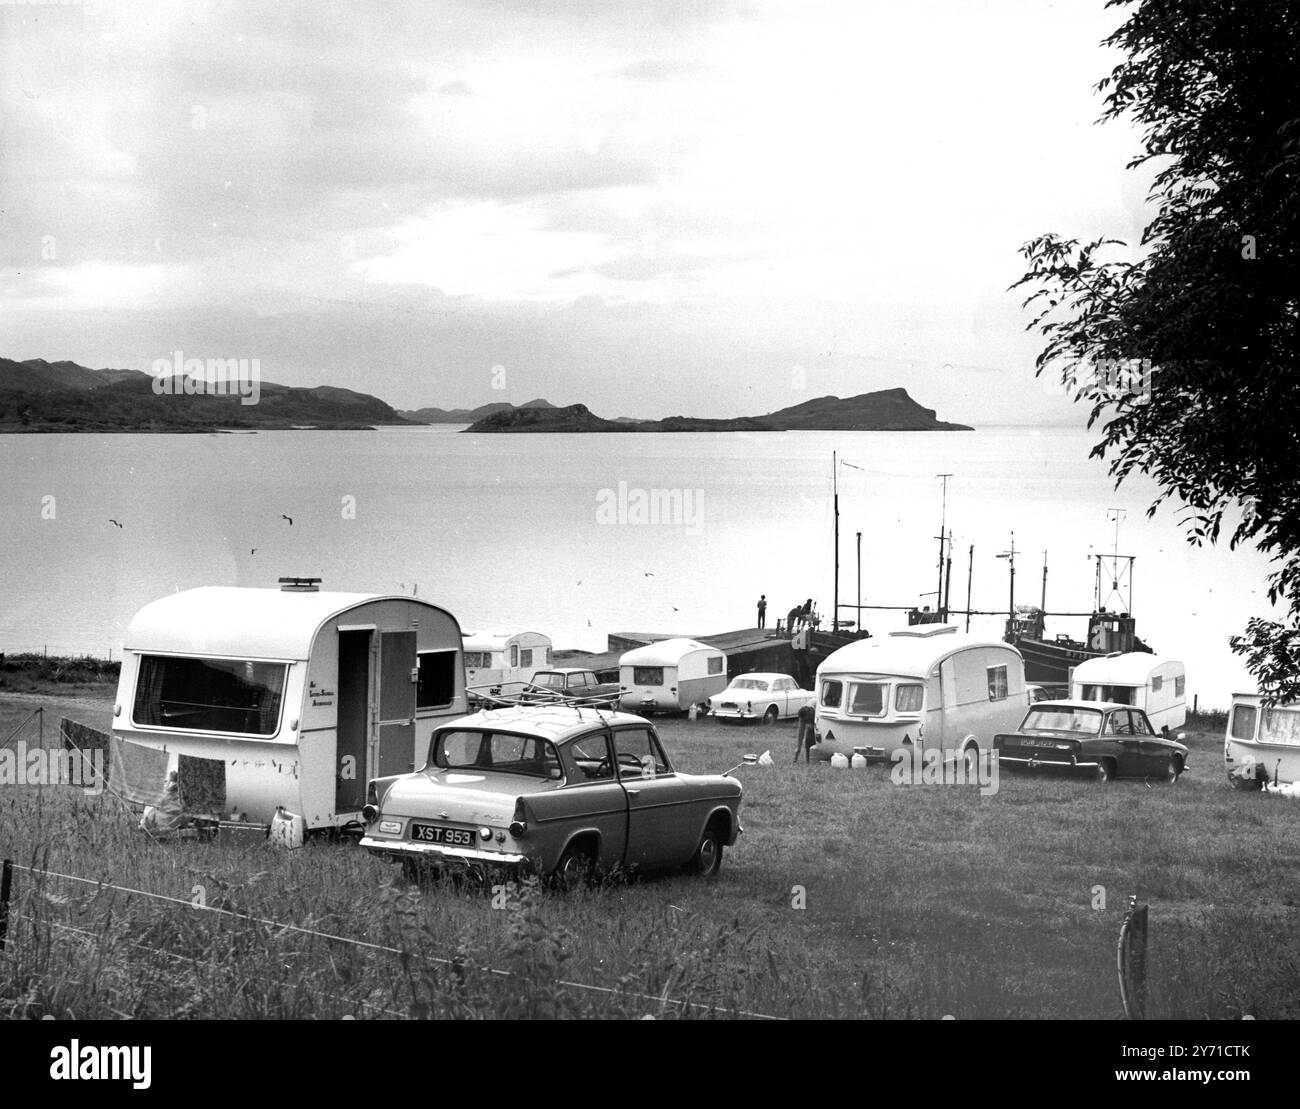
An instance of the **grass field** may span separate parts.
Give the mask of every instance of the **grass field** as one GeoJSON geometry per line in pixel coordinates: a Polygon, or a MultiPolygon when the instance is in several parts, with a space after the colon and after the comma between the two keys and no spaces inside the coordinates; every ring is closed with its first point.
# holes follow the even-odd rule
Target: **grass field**
{"type": "MultiPolygon", "coordinates": [[[[997,795],[981,797],[976,786],[896,786],[885,768],[846,770],[792,763],[794,724],[768,728],[668,719],[658,724],[666,746],[682,771],[719,771],[769,747],[776,765],[742,768],[744,833],[715,880],[646,878],[563,895],[532,887],[406,886],[397,869],[345,843],[319,842],[297,851],[144,840],[120,801],[67,788],[0,786],[0,853],[18,862],[177,898],[177,904],[17,873],[8,951],[0,960],[0,1016],[120,1017],[651,1016],[755,1014],[830,1018],[1119,1018],[1114,946],[1130,894],[1150,904],[1149,1016],[1172,1018],[1297,1018],[1300,1006],[1300,806],[1280,798],[1231,791],[1221,767],[1221,730],[1191,734],[1191,771],[1174,787],[1125,781],[1106,785],[1002,775],[997,795]],[[376,951],[191,907],[197,901],[398,950],[376,951]]],[[[0,740],[31,710],[0,695],[0,740]]],[[[102,728],[109,718],[78,700],[66,714],[102,728]]],[[[50,696],[46,740],[56,733],[60,699],[50,696]]]]}

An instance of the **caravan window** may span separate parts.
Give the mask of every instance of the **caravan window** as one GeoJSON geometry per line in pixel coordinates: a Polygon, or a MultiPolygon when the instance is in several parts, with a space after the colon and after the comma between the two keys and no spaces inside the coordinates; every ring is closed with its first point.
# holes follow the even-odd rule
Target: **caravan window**
{"type": "Polygon", "coordinates": [[[923,704],[923,685],[914,683],[898,684],[895,696],[895,709],[899,712],[920,712],[923,704]]]}
{"type": "Polygon", "coordinates": [[[1300,714],[1293,710],[1270,708],[1265,711],[1262,729],[1262,735],[1268,742],[1292,745],[1300,745],[1300,714]]]}
{"type": "Polygon", "coordinates": [[[524,668],[531,668],[533,665],[533,653],[532,649],[522,649],[520,656],[520,665],[524,668]]]}
{"type": "Polygon", "coordinates": [[[1006,699],[1008,695],[1007,669],[1005,665],[987,667],[987,678],[988,700],[993,701],[1006,699]]]}
{"type": "Polygon", "coordinates": [[[837,680],[824,680],[821,685],[821,704],[826,707],[838,708],[841,704],[842,692],[842,683],[837,680]]]}
{"type": "Polygon", "coordinates": [[[853,715],[870,716],[884,715],[887,705],[888,686],[882,683],[876,682],[855,682],[849,684],[849,704],[846,712],[853,715]]]}
{"type": "Polygon", "coordinates": [[[416,709],[429,709],[449,706],[455,697],[455,677],[456,653],[453,649],[418,653],[418,676],[416,698],[416,709]]]}
{"type": "Polygon", "coordinates": [[[723,670],[723,658],[719,656],[717,657],[711,657],[706,661],[708,662],[707,673],[710,675],[722,674],[723,670]]]}
{"type": "Polygon", "coordinates": [[[511,644],[510,649],[510,664],[511,668],[517,668],[519,665],[519,648],[517,644],[511,644]]]}
{"type": "Polygon", "coordinates": [[[1181,675],[1175,677],[1175,696],[1182,699],[1185,695],[1185,676],[1181,675]]]}
{"type": "Polygon", "coordinates": [[[491,664],[491,656],[490,652],[466,651],[464,654],[464,660],[466,667],[473,669],[484,668],[490,668],[491,664]]]}
{"type": "Polygon", "coordinates": [[[664,682],[663,667],[633,667],[633,684],[643,686],[662,686],[664,682]]]}
{"type": "Polygon", "coordinates": [[[143,655],[140,660],[133,711],[134,722],[139,726],[233,733],[254,736],[270,736],[276,733],[287,669],[285,663],[143,655]]]}
{"type": "Polygon", "coordinates": [[[1254,706],[1244,705],[1238,705],[1233,708],[1230,731],[1231,738],[1242,740],[1254,740],[1257,719],[1257,711],[1254,706]]]}
{"type": "Polygon", "coordinates": [[[1159,675],[1154,675],[1151,677],[1150,686],[1151,692],[1156,693],[1162,691],[1163,680],[1163,676],[1159,675]]]}

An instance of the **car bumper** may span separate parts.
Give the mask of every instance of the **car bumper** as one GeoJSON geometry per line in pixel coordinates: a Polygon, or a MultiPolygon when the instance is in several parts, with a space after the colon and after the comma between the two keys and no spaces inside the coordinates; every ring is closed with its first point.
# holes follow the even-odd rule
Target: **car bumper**
{"type": "Polygon", "coordinates": [[[433,844],[419,844],[404,840],[388,839],[365,835],[359,843],[373,854],[395,858],[419,859],[450,864],[476,864],[500,867],[523,867],[530,863],[529,857],[523,854],[465,848],[454,848],[433,844]]]}
{"type": "Polygon", "coordinates": [[[739,720],[760,719],[759,714],[749,710],[743,710],[736,708],[711,708],[710,715],[722,719],[735,719],[739,720]]]}
{"type": "Polygon", "coordinates": [[[1064,759],[1057,757],[1042,757],[1035,755],[1016,754],[1010,755],[999,752],[998,757],[999,766],[1005,766],[1012,769],[1075,771],[1094,771],[1099,764],[1094,760],[1082,761],[1074,759],[1064,759]]]}

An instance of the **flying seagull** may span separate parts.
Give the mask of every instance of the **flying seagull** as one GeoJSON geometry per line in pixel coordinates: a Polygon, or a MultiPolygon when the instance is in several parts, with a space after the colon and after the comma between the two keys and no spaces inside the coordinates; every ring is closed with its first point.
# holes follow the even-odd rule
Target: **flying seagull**
{"type": "Polygon", "coordinates": [[[644,572],[644,576],[653,576],[655,575],[651,572],[644,572]]]}
{"type": "Polygon", "coordinates": [[[254,548],[250,549],[250,555],[255,555],[257,550],[257,548],[254,548]]]}
{"type": "Polygon", "coordinates": [[[115,519],[110,518],[109,522],[119,528],[123,528],[123,525],[115,519]]]}
{"type": "Polygon", "coordinates": [[[287,520],[290,526],[293,526],[293,519],[287,515],[282,514],[282,519],[287,520]]]}

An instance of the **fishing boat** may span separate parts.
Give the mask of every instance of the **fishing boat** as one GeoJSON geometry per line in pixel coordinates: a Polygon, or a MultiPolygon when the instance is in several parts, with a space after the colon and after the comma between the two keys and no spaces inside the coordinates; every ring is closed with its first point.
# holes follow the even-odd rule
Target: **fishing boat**
{"type": "Polygon", "coordinates": [[[1065,685],[1073,668],[1083,662],[1112,653],[1151,652],[1150,648],[1136,636],[1134,618],[1129,611],[1134,555],[1096,553],[1096,590],[1085,639],[1080,640],[1061,634],[1049,639],[1046,631],[1044,607],[1038,605],[1016,604],[1006,623],[1004,641],[1016,647],[1024,658],[1027,681],[1034,684],[1065,685]],[[1118,608],[1104,604],[1112,595],[1120,600],[1118,608]],[[1110,581],[1110,593],[1103,599],[1103,583],[1110,581]]]}

